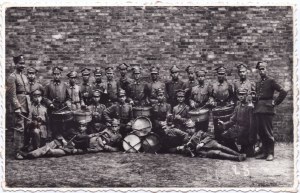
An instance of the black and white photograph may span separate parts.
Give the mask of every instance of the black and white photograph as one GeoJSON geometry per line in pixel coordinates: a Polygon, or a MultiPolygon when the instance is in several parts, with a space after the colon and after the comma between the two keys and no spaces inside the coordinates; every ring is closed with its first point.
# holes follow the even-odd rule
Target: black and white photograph
{"type": "Polygon", "coordinates": [[[1,75],[4,80],[2,85],[3,131],[3,189],[64,188],[169,188],[229,188],[268,189],[274,188],[296,192],[298,187],[297,170],[297,118],[294,114],[297,110],[296,68],[295,49],[295,7],[291,5],[227,6],[168,5],[148,6],[133,5],[129,6],[78,6],[71,4],[67,6],[37,6],[29,4],[22,6],[8,5],[2,9],[4,17],[2,44],[4,63],[1,75]]]}

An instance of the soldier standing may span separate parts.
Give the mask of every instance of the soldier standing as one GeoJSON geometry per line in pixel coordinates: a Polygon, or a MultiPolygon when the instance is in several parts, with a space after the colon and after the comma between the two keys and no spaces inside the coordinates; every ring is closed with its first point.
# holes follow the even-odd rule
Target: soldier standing
{"type": "Polygon", "coordinates": [[[92,111],[92,120],[89,124],[89,127],[90,133],[94,133],[102,131],[105,127],[105,125],[104,112],[106,108],[105,105],[101,104],[100,101],[101,97],[101,93],[99,90],[95,90],[94,92],[93,90],[93,96],[90,107],[89,105],[88,108],[91,113],[92,111]]]}
{"type": "Polygon", "coordinates": [[[85,106],[85,105],[82,99],[82,95],[81,94],[79,85],[76,84],[77,74],[77,72],[73,71],[67,74],[67,75],[69,79],[69,84],[67,88],[67,93],[68,99],[66,102],[67,106],[73,111],[77,110],[81,108],[81,106],[85,106]]]}
{"type": "MultiPolygon", "coordinates": [[[[212,87],[212,95],[214,99],[214,106],[221,107],[229,106],[234,104],[233,101],[233,89],[232,85],[227,82],[226,77],[226,68],[222,66],[217,68],[216,69],[218,76],[218,81],[213,84],[212,87]]],[[[223,133],[223,129],[219,128],[218,125],[218,119],[214,119],[213,121],[214,125],[214,133],[216,140],[223,144],[224,145],[236,151],[238,151],[238,149],[236,145],[234,140],[229,139],[225,139],[220,135],[223,133]]]]}
{"type": "Polygon", "coordinates": [[[83,81],[81,85],[80,86],[80,90],[82,94],[82,98],[84,102],[86,105],[90,105],[92,93],[92,87],[90,83],[89,84],[90,74],[90,69],[86,68],[85,68],[81,70],[82,75],[82,79],[83,81]]]}
{"type": "Polygon", "coordinates": [[[105,90],[107,90],[107,100],[105,104],[107,108],[108,107],[109,107],[114,103],[118,101],[118,97],[117,96],[119,88],[118,89],[119,85],[118,86],[117,81],[114,80],[114,72],[112,67],[108,67],[105,69],[106,71],[107,82],[105,84],[105,90]]]}
{"type": "Polygon", "coordinates": [[[146,92],[147,94],[146,88],[146,84],[141,81],[140,79],[141,71],[140,67],[134,67],[133,70],[133,74],[134,80],[131,85],[130,83],[129,90],[130,90],[129,95],[129,99],[131,104],[132,102],[133,106],[144,106],[149,104],[148,98],[146,92]]]}
{"type": "MultiPolygon", "coordinates": [[[[211,96],[212,94],[212,87],[209,83],[205,81],[206,73],[207,73],[206,70],[202,69],[201,69],[196,72],[198,83],[198,85],[193,87],[191,90],[191,96],[190,94],[189,104],[192,109],[201,109],[209,106],[212,100],[211,96]]],[[[201,130],[206,132],[208,130],[209,120],[208,118],[208,120],[201,122],[196,122],[196,131],[201,130]]]]}
{"type": "Polygon", "coordinates": [[[158,80],[159,74],[159,68],[154,66],[150,68],[150,70],[152,82],[147,84],[146,86],[147,94],[151,104],[154,104],[158,102],[157,96],[158,92],[157,93],[158,89],[165,90],[165,84],[158,80]]]}
{"type": "Polygon", "coordinates": [[[126,96],[129,96],[129,86],[132,82],[132,80],[126,76],[127,74],[128,67],[130,67],[125,63],[123,63],[119,65],[118,68],[120,72],[121,77],[120,78],[118,82],[118,87],[124,90],[125,90],[126,94],[126,96]]]}
{"type": "Polygon", "coordinates": [[[11,104],[15,114],[14,137],[14,146],[16,157],[20,156],[19,152],[20,152],[23,145],[26,146],[24,139],[26,133],[25,131],[25,127],[27,124],[27,120],[23,117],[28,117],[30,104],[29,90],[29,86],[27,77],[23,74],[25,67],[25,60],[23,55],[20,55],[12,58],[16,66],[16,70],[8,77],[7,84],[7,93],[9,101],[11,104]]]}
{"type": "Polygon", "coordinates": [[[120,120],[120,133],[121,133],[123,137],[128,133],[131,131],[131,122],[133,118],[133,114],[132,107],[130,104],[126,103],[126,98],[125,91],[121,89],[119,92],[118,96],[119,98],[119,102],[116,103],[111,106],[104,111],[104,116],[108,126],[111,126],[112,124],[113,118],[120,120]]]}
{"type": "Polygon", "coordinates": [[[198,85],[197,81],[195,77],[195,69],[194,67],[189,65],[186,69],[186,71],[188,75],[188,82],[187,80],[184,84],[184,87],[186,91],[186,95],[185,97],[186,101],[185,101],[188,105],[189,103],[189,99],[191,95],[191,91],[194,86],[198,85]]]}
{"type": "Polygon", "coordinates": [[[235,80],[233,84],[234,96],[234,102],[237,103],[238,99],[238,93],[237,91],[242,89],[242,90],[246,89],[248,91],[247,96],[247,101],[250,105],[252,103],[251,94],[252,90],[253,92],[255,88],[254,82],[253,84],[247,77],[247,70],[248,68],[246,64],[239,64],[237,67],[239,76],[240,78],[239,80],[235,80]]]}
{"type": "Polygon", "coordinates": [[[173,109],[172,114],[174,119],[174,123],[175,127],[179,129],[184,131],[186,130],[185,125],[185,123],[189,118],[190,117],[188,113],[190,109],[189,106],[184,103],[185,97],[185,91],[183,90],[177,90],[177,92],[176,94],[178,103],[173,109]]]}
{"type": "Polygon", "coordinates": [[[263,153],[255,157],[258,159],[265,159],[268,161],[273,161],[274,157],[274,142],[275,140],[273,134],[273,127],[272,122],[274,115],[274,107],[280,104],[286,98],[287,92],[273,79],[267,76],[267,62],[258,62],[256,66],[256,70],[257,68],[262,79],[256,83],[256,101],[254,110],[255,118],[255,123],[256,121],[259,136],[262,142],[263,153]],[[274,99],[274,91],[279,92],[278,98],[274,99]]]}
{"type": "Polygon", "coordinates": [[[176,95],[176,91],[180,89],[184,89],[184,83],[180,80],[179,79],[179,73],[180,71],[176,65],[175,65],[171,67],[170,71],[172,79],[173,80],[169,81],[165,84],[167,99],[167,103],[171,104],[172,109],[177,103],[176,95]]]}

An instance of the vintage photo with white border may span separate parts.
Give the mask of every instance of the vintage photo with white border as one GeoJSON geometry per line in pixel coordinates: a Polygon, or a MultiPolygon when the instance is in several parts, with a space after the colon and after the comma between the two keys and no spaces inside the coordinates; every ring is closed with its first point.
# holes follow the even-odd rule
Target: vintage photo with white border
{"type": "Polygon", "coordinates": [[[299,192],[299,187],[299,24],[299,4],[296,0],[254,1],[166,1],[108,1],[9,1],[1,0],[0,93],[0,132],[1,188],[3,192],[14,191],[99,191],[128,192],[132,191],[171,192],[244,191],[299,192]]]}

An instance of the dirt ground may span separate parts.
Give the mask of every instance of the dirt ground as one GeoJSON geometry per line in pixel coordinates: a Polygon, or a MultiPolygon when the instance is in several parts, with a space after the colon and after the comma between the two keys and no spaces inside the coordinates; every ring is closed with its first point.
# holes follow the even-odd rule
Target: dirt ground
{"type": "Polygon", "coordinates": [[[280,143],[275,146],[276,159],[272,162],[250,158],[243,162],[238,162],[223,160],[200,158],[191,158],[180,155],[172,154],[121,153],[101,153],[69,156],[57,158],[41,158],[33,160],[14,160],[10,150],[10,143],[7,143],[6,164],[5,172],[6,184],[9,187],[213,187],[292,187],[294,179],[293,150],[293,144],[289,143],[280,143]]]}

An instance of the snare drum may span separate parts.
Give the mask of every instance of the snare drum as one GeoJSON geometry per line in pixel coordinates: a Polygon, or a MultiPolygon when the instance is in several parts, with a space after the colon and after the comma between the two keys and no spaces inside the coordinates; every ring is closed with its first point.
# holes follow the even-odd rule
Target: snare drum
{"type": "Polygon", "coordinates": [[[133,107],[133,114],[134,118],[141,117],[139,116],[150,117],[151,115],[151,107],[133,107]]]}
{"type": "Polygon", "coordinates": [[[62,122],[60,123],[71,121],[73,119],[73,115],[72,111],[61,111],[59,112],[53,112],[52,115],[52,120],[56,122],[62,122]]]}
{"type": "Polygon", "coordinates": [[[209,118],[209,109],[203,109],[197,110],[198,109],[190,111],[188,113],[193,121],[196,122],[203,122],[208,120],[209,118]]]}
{"type": "Polygon", "coordinates": [[[155,153],[160,150],[161,146],[158,135],[155,135],[157,134],[150,132],[152,133],[150,133],[145,137],[144,138],[142,144],[142,145],[144,152],[149,153],[155,153]]]}
{"type": "Polygon", "coordinates": [[[141,144],[141,139],[136,135],[132,133],[128,134],[123,140],[123,148],[125,151],[126,152],[134,153],[139,152],[140,149],[142,145],[141,144]]]}
{"type": "Polygon", "coordinates": [[[145,136],[149,133],[150,133],[152,128],[152,124],[150,120],[146,117],[139,117],[135,119],[132,125],[132,127],[133,133],[140,137],[145,136]]]}
{"type": "Polygon", "coordinates": [[[92,121],[92,113],[88,111],[76,110],[78,111],[74,111],[73,113],[74,119],[74,121],[78,122],[85,121],[87,123],[92,121]]]}

